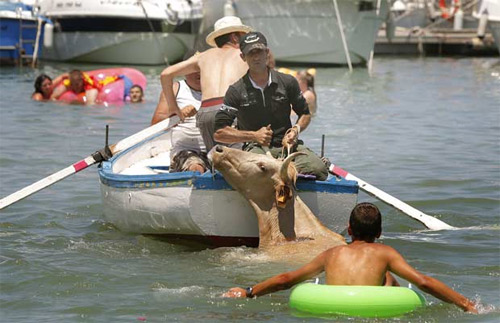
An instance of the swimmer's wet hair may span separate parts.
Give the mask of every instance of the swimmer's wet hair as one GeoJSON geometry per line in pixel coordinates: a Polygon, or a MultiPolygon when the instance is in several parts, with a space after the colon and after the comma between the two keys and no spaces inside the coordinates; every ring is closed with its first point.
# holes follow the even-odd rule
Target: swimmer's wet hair
{"type": "Polygon", "coordinates": [[[370,203],[358,203],[352,211],[350,217],[349,222],[351,230],[353,237],[363,240],[374,240],[381,233],[382,227],[382,219],[381,214],[379,210],[374,204],[370,203]]]}
{"type": "Polygon", "coordinates": [[[35,93],[43,93],[42,90],[42,83],[47,79],[51,81],[53,81],[52,80],[49,76],[45,74],[40,74],[35,80],[34,86],[35,90],[35,93]]]}

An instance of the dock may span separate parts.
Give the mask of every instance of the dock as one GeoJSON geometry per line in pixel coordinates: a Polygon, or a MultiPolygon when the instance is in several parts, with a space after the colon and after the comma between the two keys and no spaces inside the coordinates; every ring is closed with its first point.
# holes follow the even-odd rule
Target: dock
{"type": "Polygon", "coordinates": [[[378,55],[416,55],[445,56],[499,56],[499,52],[497,48],[491,33],[486,33],[484,37],[478,38],[476,29],[464,29],[456,31],[450,28],[439,28],[427,29],[418,27],[409,29],[397,27],[391,40],[387,38],[385,29],[380,30],[377,37],[374,49],[374,53],[378,55]]]}

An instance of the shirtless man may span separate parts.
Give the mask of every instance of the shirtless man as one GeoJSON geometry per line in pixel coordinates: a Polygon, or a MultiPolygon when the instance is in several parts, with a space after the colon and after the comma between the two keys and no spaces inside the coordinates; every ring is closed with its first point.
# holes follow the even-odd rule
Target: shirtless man
{"type": "Polygon", "coordinates": [[[200,130],[208,152],[215,144],[213,137],[215,115],[222,104],[224,96],[228,87],[244,75],[248,68],[247,64],[240,59],[239,38],[250,31],[250,27],[243,25],[239,17],[227,16],[218,20],[214,25],[214,31],[207,36],[206,41],[210,46],[215,47],[208,50],[187,60],[166,68],[161,74],[161,84],[168,105],[182,120],[190,116],[183,113],[178,107],[173,90],[173,81],[175,77],[183,76],[197,72],[201,74],[202,105],[197,114],[197,125],[200,130]]]}
{"type": "Polygon", "coordinates": [[[389,271],[403,278],[417,286],[422,290],[446,302],[454,304],[466,311],[477,313],[476,304],[464,296],[456,292],[440,281],[420,273],[407,263],[400,253],[391,247],[374,242],[376,238],[380,237],[382,229],[380,212],[376,206],[370,203],[360,203],[351,212],[348,229],[348,233],[352,238],[352,244],[339,246],[326,250],[309,263],[297,270],[277,275],[246,289],[240,288],[233,288],[223,295],[229,297],[252,297],[290,288],[296,284],[312,278],[324,271],[326,272],[326,285],[355,285],[378,286],[385,284],[385,278],[391,278],[386,274],[389,271]]]}

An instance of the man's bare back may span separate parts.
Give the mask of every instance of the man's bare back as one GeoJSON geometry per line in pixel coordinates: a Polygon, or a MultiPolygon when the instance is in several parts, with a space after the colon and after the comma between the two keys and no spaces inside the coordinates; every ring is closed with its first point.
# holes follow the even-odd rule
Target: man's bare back
{"type": "Polygon", "coordinates": [[[162,87],[169,107],[180,116],[180,111],[176,103],[174,94],[172,88],[174,78],[200,71],[201,83],[202,100],[214,98],[223,97],[230,85],[234,83],[245,74],[248,68],[247,64],[241,59],[239,47],[227,44],[220,48],[211,48],[204,52],[194,56],[187,60],[171,66],[162,71],[161,80],[162,87]]]}
{"type": "Polygon", "coordinates": [[[325,260],[326,284],[333,285],[366,285],[379,286],[383,285],[388,265],[389,260],[395,251],[393,248],[377,243],[369,243],[362,241],[356,241],[348,245],[335,247],[325,252],[325,260]]]}
{"type": "Polygon", "coordinates": [[[240,58],[240,50],[237,48],[229,46],[225,46],[222,48],[213,48],[206,51],[199,55],[198,54],[197,63],[201,76],[202,96],[202,100],[205,100],[218,97],[223,97],[230,85],[234,83],[239,79],[247,72],[248,68],[247,64],[240,58]]]}

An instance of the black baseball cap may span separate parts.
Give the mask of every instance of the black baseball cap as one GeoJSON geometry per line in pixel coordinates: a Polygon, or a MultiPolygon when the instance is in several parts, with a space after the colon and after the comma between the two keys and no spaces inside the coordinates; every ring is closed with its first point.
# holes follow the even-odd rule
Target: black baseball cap
{"type": "Polygon", "coordinates": [[[252,50],[257,48],[260,49],[267,49],[267,41],[265,37],[262,33],[258,32],[249,32],[240,38],[240,48],[241,52],[245,55],[249,53],[252,50]]]}

